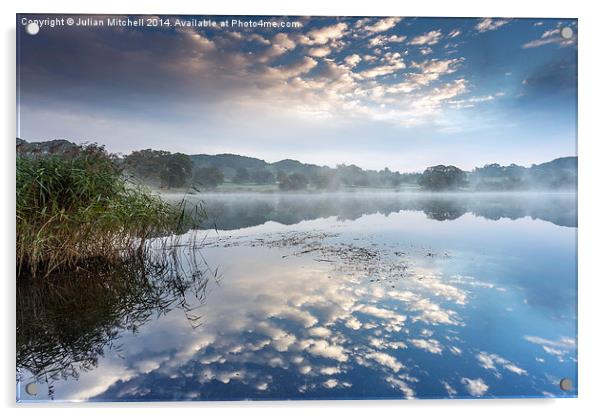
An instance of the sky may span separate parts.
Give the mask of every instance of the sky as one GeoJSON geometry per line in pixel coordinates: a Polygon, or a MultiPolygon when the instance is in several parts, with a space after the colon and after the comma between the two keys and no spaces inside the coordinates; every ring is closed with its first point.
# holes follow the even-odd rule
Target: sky
{"type": "Polygon", "coordinates": [[[59,15],[21,15],[17,17],[17,74],[18,136],[30,142],[62,138],[79,143],[96,142],[119,154],[149,148],[192,154],[232,153],[256,157],[272,162],[288,158],[321,165],[353,164],[368,169],[389,169],[405,172],[419,171],[436,164],[452,164],[466,170],[489,163],[529,165],[576,154],[577,80],[577,19],[441,18],[363,17],[159,16],[161,27],[108,27],[108,19],[115,16],[72,15],[74,26],[44,25],[45,18],[67,18],[59,15]],[[34,36],[27,34],[22,20],[40,19],[40,32],[34,36]],[[242,22],[274,22],[288,27],[252,27],[232,23],[233,19],[242,22]],[[217,27],[194,27],[176,24],[204,20],[216,20],[217,27]],[[104,26],[78,26],[79,18],[104,22],[104,26]],[[561,28],[572,27],[573,35],[569,40],[561,37],[561,28]]]}

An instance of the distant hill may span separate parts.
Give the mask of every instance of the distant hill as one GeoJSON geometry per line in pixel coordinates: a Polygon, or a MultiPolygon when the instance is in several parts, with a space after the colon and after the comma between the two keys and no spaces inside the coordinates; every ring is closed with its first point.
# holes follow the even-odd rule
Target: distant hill
{"type": "Polygon", "coordinates": [[[578,157],[561,157],[548,162],[542,163],[538,165],[532,165],[531,169],[536,170],[542,171],[551,170],[556,171],[561,170],[576,171],[578,167],[578,157]]]}
{"type": "Polygon", "coordinates": [[[253,172],[266,170],[275,175],[279,172],[284,172],[288,174],[297,173],[303,174],[309,176],[316,175],[323,170],[330,170],[329,167],[303,163],[299,161],[290,159],[286,159],[273,163],[269,163],[261,159],[251,157],[232,154],[220,154],[216,155],[199,154],[190,156],[195,168],[200,168],[213,167],[221,170],[227,179],[235,179],[238,170],[245,169],[251,173],[253,172]]]}
{"type": "Polygon", "coordinates": [[[267,167],[268,163],[263,160],[256,158],[231,154],[220,154],[216,155],[199,154],[195,155],[189,155],[190,158],[195,165],[205,167],[210,166],[218,168],[231,168],[262,169],[267,167]]]}
{"type": "Polygon", "coordinates": [[[498,164],[490,164],[480,168],[475,168],[469,175],[469,180],[472,187],[478,190],[504,190],[551,189],[557,190],[566,189],[576,189],[577,185],[578,171],[578,157],[562,157],[551,161],[539,164],[534,164],[529,168],[516,165],[502,166],[498,164]]]}
{"type": "Polygon", "coordinates": [[[16,149],[19,154],[61,154],[79,147],[78,145],[69,141],[62,139],[38,142],[28,142],[17,137],[16,142],[16,149]]]}

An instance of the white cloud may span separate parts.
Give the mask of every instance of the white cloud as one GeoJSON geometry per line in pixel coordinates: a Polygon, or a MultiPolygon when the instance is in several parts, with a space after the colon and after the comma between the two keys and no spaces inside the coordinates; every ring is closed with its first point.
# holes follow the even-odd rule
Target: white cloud
{"type": "Polygon", "coordinates": [[[369,344],[373,347],[380,349],[384,348],[385,344],[386,344],[384,340],[379,338],[372,338],[369,340],[369,344]]]}
{"type": "Polygon", "coordinates": [[[545,352],[556,357],[561,362],[565,360],[567,355],[573,352],[576,348],[576,343],[574,339],[566,337],[562,337],[557,341],[552,340],[536,336],[525,336],[524,338],[529,342],[540,345],[545,352]]]}
{"type": "Polygon", "coordinates": [[[386,18],[378,20],[378,21],[371,25],[364,26],[364,30],[368,32],[373,33],[383,32],[388,30],[394,27],[398,22],[403,19],[396,17],[389,17],[391,18],[386,18]]]}
{"type": "Polygon", "coordinates": [[[484,381],[484,380],[480,378],[476,379],[462,378],[461,381],[465,385],[467,390],[469,394],[475,397],[480,397],[484,395],[488,391],[489,387],[484,381]]]}
{"type": "Polygon", "coordinates": [[[448,395],[448,397],[453,398],[456,394],[457,396],[457,391],[447,382],[446,381],[442,381],[442,383],[448,395]]]}
{"type": "Polygon", "coordinates": [[[271,44],[277,46],[279,46],[288,50],[294,49],[296,45],[295,44],[292,39],[290,39],[286,33],[277,33],[272,39],[271,44]]]}
{"type": "Polygon", "coordinates": [[[312,368],[312,367],[308,365],[303,365],[305,366],[300,366],[298,369],[299,373],[305,375],[311,372],[312,368]]]}
{"type": "Polygon", "coordinates": [[[224,357],[220,354],[215,353],[217,354],[213,354],[207,355],[200,359],[199,362],[206,365],[213,363],[219,362],[223,362],[224,361],[224,357]]]}
{"type": "Polygon", "coordinates": [[[387,39],[388,42],[396,43],[400,43],[406,40],[407,38],[407,36],[401,35],[391,35],[393,36],[389,36],[387,39]]]}
{"type": "Polygon", "coordinates": [[[307,73],[317,66],[317,61],[309,57],[303,57],[301,60],[291,64],[274,68],[275,67],[265,67],[265,77],[268,79],[286,79],[298,76],[307,73]]]}
{"type": "Polygon", "coordinates": [[[307,339],[309,340],[304,340],[299,343],[299,347],[302,349],[306,349],[310,354],[321,357],[326,358],[333,359],[342,362],[348,361],[348,357],[343,347],[335,344],[329,344],[326,340],[321,340],[307,339]]]}
{"type": "Polygon", "coordinates": [[[159,368],[160,367],[160,363],[156,361],[151,359],[146,359],[148,360],[143,360],[137,363],[136,363],[135,367],[139,372],[144,373],[149,373],[159,368]]]}
{"type": "Polygon", "coordinates": [[[551,30],[545,31],[540,38],[526,43],[521,46],[526,49],[530,48],[534,48],[550,44],[556,44],[562,47],[570,46],[576,44],[577,38],[574,34],[572,38],[568,39],[563,38],[560,34],[560,30],[559,28],[551,30]]]}
{"type": "MultiPolygon", "coordinates": [[[[158,34],[155,41],[171,54],[159,65],[153,65],[143,53],[137,57],[136,66],[151,68],[180,94],[182,106],[192,109],[195,102],[203,102],[203,108],[224,115],[219,109],[227,107],[242,120],[250,120],[248,124],[259,124],[258,116],[267,114],[279,120],[305,123],[308,119],[317,123],[323,120],[346,122],[350,120],[374,120],[405,125],[433,122],[443,113],[438,111],[445,102],[433,105],[433,101],[424,99],[430,92],[425,89],[445,74],[432,72],[408,73],[403,51],[399,50],[395,59],[390,52],[387,44],[406,41],[405,34],[388,35],[386,31],[399,22],[398,18],[364,20],[359,24],[361,33],[368,36],[358,37],[358,41],[373,38],[384,44],[367,55],[350,52],[344,48],[355,30],[350,28],[350,24],[343,22],[311,30],[306,33],[296,32],[269,34],[250,33],[242,36],[240,32],[216,31],[210,38],[193,30],[177,30],[177,37],[158,34]],[[334,56],[334,50],[347,57],[338,65],[326,58],[334,56]],[[244,42],[252,42],[258,50],[247,54],[244,42]],[[283,57],[287,58],[282,65],[273,64],[283,57]],[[382,82],[381,77],[396,83],[382,82]],[[175,40],[178,47],[169,47],[175,40]]],[[[440,31],[434,30],[412,39],[427,53],[429,44],[439,41],[443,36],[440,31]]],[[[197,122],[196,112],[177,112],[182,117],[189,117],[191,124],[197,122]]],[[[204,114],[209,120],[215,114],[204,114]]]]}
{"type": "Polygon", "coordinates": [[[495,30],[506,24],[510,22],[510,19],[499,19],[487,18],[483,18],[476,24],[475,29],[480,32],[484,32],[488,31],[495,30]]]}
{"type": "Polygon", "coordinates": [[[380,76],[391,74],[401,69],[406,68],[406,64],[400,59],[395,61],[388,64],[374,67],[370,68],[359,73],[359,76],[366,79],[373,78],[380,76]]]}
{"type": "Polygon", "coordinates": [[[373,47],[378,46],[384,45],[386,42],[386,37],[381,35],[380,35],[369,39],[368,42],[369,45],[373,47]]]}
{"type": "Polygon", "coordinates": [[[315,337],[326,338],[332,335],[332,331],[327,328],[323,327],[314,327],[309,329],[309,331],[308,331],[310,335],[315,337]]]}
{"type": "MultiPolygon", "coordinates": [[[[495,99],[495,97],[491,95],[486,96],[476,97],[471,97],[466,99],[449,101],[453,108],[470,108],[475,106],[475,104],[491,101],[495,99]]],[[[498,93],[496,96],[503,96],[498,93]]]]}
{"type": "Polygon", "coordinates": [[[462,62],[462,58],[455,58],[451,59],[434,59],[428,60],[418,63],[413,62],[412,65],[413,68],[419,68],[423,74],[436,74],[439,76],[443,74],[448,74],[452,73],[456,71],[458,66],[462,62]]]}
{"type": "Polygon", "coordinates": [[[208,52],[215,51],[216,47],[215,42],[196,32],[186,31],[181,32],[185,38],[191,40],[194,45],[196,51],[201,52],[208,52]]]}
{"type": "Polygon", "coordinates": [[[345,63],[351,67],[354,67],[361,62],[362,58],[357,54],[353,54],[348,56],[344,58],[345,63]]]}
{"type": "Polygon", "coordinates": [[[460,35],[461,33],[462,32],[458,29],[453,29],[448,35],[449,38],[454,38],[460,35]]]}
{"type": "Polygon", "coordinates": [[[421,72],[413,72],[405,75],[406,81],[393,85],[389,87],[389,92],[393,93],[398,92],[402,92],[407,93],[426,86],[439,79],[441,76],[451,74],[457,71],[458,66],[464,60],[461,58],[441,60],[437,59],[427,60],[420,63],[413,62],[411,66],[413,68],[419,69],[421,72]]]}
{"type": "Polygon", "coordinates": [[[266,382],[260,382],[255,385],[255,388],[261,391],[263,391],[267,390],[268,386],[268,383],[266,382]]]}
{"type": "MultiPolygon", "coordinates": [[[[437,296],[443,297],[460,305],[466,304],[467,294],[464,290],[450,284],[444,283],[441,278],[435,275],[428,275],[424,274],[417,282],[417,284],[424,287],[437,296]]],[[[451,83],[445,84],[431,90],[428,96],[424,98],[425,104],[438,106],[441,102],[455,97],[466,91],[467,88],[465,79],[458,79],[451,83]]],[[[445,73],[449,71],[447,64],[441,65],[441,60],[435,63],[438,68],[431,73],[436,74],[445,73]]]]}
{"type": "Polygon", "coordinates": [[[387,367],[391,369],[395,372],[399,372],[404,366],[394,357],[388,354],[381,352],[371,352],[373,353],[366,354],[366,358],[370,359],[374,361],[383,366],[387,367]]]}
{"type": "Polygon", "coordinates": [[[355,317],[351,317],[345,322],[345,326],[346,326],[351,329],[357,330],[361,328],[362,326],[361,322],[356,318],[355,317]]]}
{"type": "Polygon", "coordinates": [[[311,45],[315,44],[319,45],[323,45],[327,43],[332,40],[340,39],[346,34],[348,26],[346,23],[338,23],[333,25],[320,28],[312,30],[307,33],[307,40],[304,40],[304,42],[311,45]]]}
{"type": "Polygon", "coordinates": [[[412,321],[422,321],[426,323],[435,325],[439,324],[458,325],[459,323],[456,317],[456,313],[450,310],[443,309],[437,304],[426,298],[418,298],[410,303],[409,308],[411,310],[420,312],[418,316],[413,317],[412,321]]]}
{"type": "Polygon", "coordinates": [[[437,340],[433,339],[412,339],[408,341],[410,341],[414,346],[418,348],[423,349],[433,354],[441,354],[443,350],[442,346],[437,340]]]}
{"type": "Polygon", "coordinates": [[[437,44],[440,40],[442,36],[441,30],[433,30],[422,35],[415,37],[409,41],[409,45],[418,45],[420,46],[425,45],[433,45],[437,44]]]}
{"type": "Polygon", "coordinates": [[[275,367],[286,368],[286,365],[284,361],[281,357],[274,357],[268,360],[268,365],[272,367],[275,367]]]}
{"type": "Polygon", "coordinates": [[[289,347],[296,342],[296,338],[294,335],[288,334],[286,334],[279,338],[277,338],[272,340],[271,343],[274,347],[274,349],[280,352],[288,351],[289,347]]]}
{"type": "Polygon", "coordinates": [[[235,371],[221,371],[216,373],[215,372],[213,379],[214,379],[221,382],[225,384],[228,384],[231,380],[236,379],[241,379],[243,376],[241,372],[235,371]]]}
{"type": "Polygon", "coordinates": [[[384,319],[388,319],[399,323],[403,323],[406,319],[406,316],[398,314],[394,311],[369,305],[362,305],[357,308],[358,311],[376,317],[384,319]]]}
{"type": "Polygon", "coordinates": [[[334,379],[329,379],[324,382],[323,383],[322,385],[327,388],[330,389],[337,387],[339,383],[338,380],[334,379]]]}
{"type": "Polygon", "coordinates": [[[299,364],[303,362],[304,360],[302,356],[294,356],[291,358],[291,362],[295,364],[299,364]]]}
{"type": "Polygon", "coordinates": [[[384,46],[390,43],[401,43],[408,37],[404,36],[392,35],[393,36],[378,35],[373,37],[368,40],[368,44],[373,47],[384,46]]]}
{"type": "Polygon", "coordinates": [[[324,367],[320,369],[319,372],[324,375],[331,375],[338,374],[341,372],[340,368],[336,367],[324,367]]]}
{"type": "Polygon", "coordinates": [[[450,346],[449,349],[454,355],[458,355],[458,356],[462,354],[462,350],[459,348],[455,346],[450,346]]]}
{"type": "Polygon", "coordinates": [[[256,33],[252,33],[252,34],[247,35],[247,39],[251,41],[266,45],[270,44],[270,41],[265,38],[262,36],[256,33]]]}
{"type": "Polygon", "coordinates": [[[327,56],[331,53],[331,49],[329,47],[325,46],[321,46],[319,47],[311,48],[308,52],[310,56],[317,57],[323,57],[327,56]]]}
{"type": "Polygon", "coordinates": [[[409,399],[414,398],[415,394],[414,390],[410,388],[406,382],[397,378],[393,377],[387,377],[386,380],[391,386],[396,388],[400,390],[404,393],[405,397],[409,399]]]}
{"type": "Polygon", "coordinates": [[[367,62],[372,62],[378,59],[378,58],[372,55],[367,54],[363,56],[363,59],[367,62]]]}
{"type": "Polygon", "coordinates": [[[404,342],[400,341],[391,341],[386,344],[387,347],[393,349],[406,349],[407,347],[407,346],[404,342]]]}
{"type": "Polygon", "coordinates": [[[481,351],[477,354],[477,358],[479,362],[481,367],[491,370],[499,377],[499,372],[497,368],[497,364],[509,371],[519,375],[527,375],[527,371],[524,370],[508,360],[495,354],[490,354],[481,351]]]}

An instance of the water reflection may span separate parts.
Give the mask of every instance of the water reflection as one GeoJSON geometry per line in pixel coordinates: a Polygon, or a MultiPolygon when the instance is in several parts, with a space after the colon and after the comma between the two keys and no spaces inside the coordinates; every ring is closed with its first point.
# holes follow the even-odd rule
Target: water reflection
{"type": "Polygon", "coordinates": [[[120,354],[125,346],[119,341],[124,333],[137,333],[145,324],[175,308],[183,312],[187,322],[193,327],[198,325],[199,318],[196,311],[204,301],[205,290],[212,271],[205,267],[191,267],[189,258],[185,270],[180,263],[181,256],[168,256],[159,255],[150,262],[136,259],[104,274],[81,272],[76,275],[65,276],[48,279],[20,280],[17,285],[17,338],[16,359],[19,379],[27,379],[45,383],[48,388],[48,397],[54,398],[54,385],[57,380],[77,379],[84,373],[95,370],[101,358],[108,350],[120,354]]]}
{"type": "MultiPolygon", "coordinates": [[[[269,221],[255,227],[215,232],[204,231],[202,252],[207,264],[219,266],[223,280],[204,279],[199,293],[196,284],[176,290],[168,283],[168,299],[178,299],[167,308],[156,307],[157,296],[138,295],[138,289],[119,291],[79,287],[61,294],[44,289],[35,304],[45,318],[37,323],[22,318],[18,325],[26,327],[19,365],[38,375],[71,363],[92,363],[60,374],[52,384],[54,398],[69,400],[212,400],[331,398],[385,398],[558,396],[571,395],[556,388],[561,377],[576,379],[575,229],[529,219],[489,221],[475,212],[460,215],[466,205],[457,199],[439,198],[427,203],[414,201],[423,208],[397,211],[399,199],[386,197],[377,202],[355,196],[337,208],[337,201],[306,201],[307,214],[292,208],[291,222],[320,213],[327,215],[288,226],[269,221]],[[203,306],[189,313],[173,306],[192,304],[201,298],[203,306]],[[354,221],[340,221],[343,215],[357,216],[354,221]],[[318,205],[348,214],[333,214],[318,205]],[[382,204],[388,201],[392,210],[385,212],[382,204]],[[365,207],[379,210],[366,215],[365,207]],[[56,303],[57,296],[71,300],[56,303]]],[[[261,212],[282,216],[298,196],[246,198],[249,208],[243,222],[253,218],[256,204],[270,208],[261,212]]],[[[191,231],[181,240],[181,274],[188,275],[195,269],[194,254],[186,240],[196,234],[191,231]]],[[[566,197],[559,210],[549,206],[547,216],[566,219],[573,199],[566,197]]],[[[472,207],[493,216],[495,203],[472,200],[472,207]]],[[[536,204],[516,203],[517,207],[535,212],[536,204]]],[[[36,308],[23,304],[21,316],[29,316],[36,308]]],[[[232,196],[218,196],[208,204],[224,201],[232,196]]],[[[19,295],[25,299],[37,299],[28,292],[19,295]]]]}
{"type": "Polygon", "coordinates": [[[370,259],[356,261],[354,272],[338,263],[318,262],[297,253],[307,252],[307,247],[320,247],[335,262],[337,256],[344,261],[352,246],[341,250],[336,237],[326,237],[321,234],[307,237],[303,246],[290,243],[299,239],[294,236],[276,236],[270,241],[281,246],[276,252],[267,247],[251,247],[257,242],[252,239],[242,239],[226,248],[214,247],[212,255],[214,261],[235,255],[237,264],[229,263],[228,274],[215,298],[209,298],[202,330],[186,339],[185,345],[172,355],[163,350],[154,371],[116,383],[97,399],[117,398],[131,400],[273,398],[357,397],[362,392],[365,397],[414,397],[415,392],[411,386],[421,369],[405,352],[412,346],[435,355],[452,346],[436,340],[433,333],[410,330],[419,324],[463,326],[459,313],[451,309],[466,304],[466,292],[442,281],[438,276],[421,273],[396,290],[387,291],[382,286],[364,285],[366,273],[378,273],[370,259]],[[290,254],[283,263],[282,255],[290,254]]]}
{"type": "MultiPolygon", "coordinates": [[[[291,225],[302,221],[335,216],[340,220],[355,220],[364,215],[378,213],[386,215],[402,211],[422,211],[431,219],[440,221],[454,220],[468,213],[494,220],[503,218],[516,219],[526,217],[548,221],[560,226],[577,227],[577,203],[575,194],[425,194],[379,193],[308,194],[207,194],[200,197],[188,194],[187,199],[204,201],[210,219],[203,226],[229,230],[255,226],[270,221],[291,225]]],[[[184,195],[167,195],[175,201],[184,195]]]]}

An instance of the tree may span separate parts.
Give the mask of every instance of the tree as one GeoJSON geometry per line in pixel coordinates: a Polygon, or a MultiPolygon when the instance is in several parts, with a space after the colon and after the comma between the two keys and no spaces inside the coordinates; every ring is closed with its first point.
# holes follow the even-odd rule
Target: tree
{"type": "Polygon", "coordinates": [[[160,175],[162,186],[169,188],[176,187],[183,187],[187,182],[190,176],[192,169],[192,162],[188,156],[181,153],[177,153],[173,154],[168,154],[163,157],[163,168],[160,175]]]}
{"type": "Polygon", "coordinates": [[[269,170],[265,169],[260,169],[262,170],[257,170],[252,172],[250,175],[251,180],[255,183],[260,184],[270,184],[274,183],[275,179],[274,176],[269,170]]]}
{"type": "Polygon", "coordinates": [[[465,205],[461,204],[455,199],[450,200],[437,198],[438,199],[425,200],[421,208],[428,218],[437,220],[438,221],[454,220],[460,217],[466,213],[466,209],[465,205]]]}
{"type": "Polygon", "coordinates": [[[282,175],[279,175],[279,188],[283,190],[301,190],[306,189],[308,182],[307,178],[302,174],[298,173],[294,173],[290,175],[288,175],[282,171],[282,175]]]}
{"type": "Polygon", "coordinates": [[[127,170],[132,174],[142,180],[149,180],[152,182],[159,182],[161,187],[181,187],[186,184],[190,176],[192,169],[192,162],[189,156],[181,153],[177,153],[173,154],[169,152],[146,149],[145,150],[135,151],[125,157],[124,164],[127,170]]]}
{"type": "Polygon", "coordinates": [[[217,168],[213,167],[203,167],[205,168],[200,168],[195,171],[193,179],[194,183],[202,187],[207,188],[213,189],[215,188],[224,181],[224,176],[221,170],[217,168]]]}
{"type": "Polygon", "coordinates": [[[236,173],[234,179],[235,182],[240,183],[244,183],[249,182],[250,178],[249,172],[246,168],[242,167],[244,168],[238,168],[236,169],[236,173]]]}
{"type": "Polygon", "coordinates": [[[318,189],[325,189],[334,190],[340,188],[340,182],[336,171],[331,169],[327,169],[318,173],[314,181],[315,185],[318,189]]]}
{"type": "Polygon", "coordinates": [[[436,191],[447,190],[454,190],[467,185],[466,177],[466,173],[457,167],[451,165],[447,166],[442,165],[432,166],[424,171],[418,185],[426,189],[436,191]]]}
{"type": "Polygon", "coordinates": [[[370,184],[368,178],[368,173],[362,169],[355,165],[348,165],[342,164],[337,166],[338,175],[343,183],[348,186],[367,186],[370,184]]]}
{"type": "Polygon", "coordinates": [[[277,182],[280,184],[288,180],[288,176],[287,173],[281,170],[278,170],[276,177],[277,177],[277,182]]]}
{"type": "Polygon", "coordinates": [[[158,179],[158,176],[162,169],[162,158],[169,153],[168,152],[152,150],[153,149],[143,149],[145,150],[134,151],[124,159],[124,165],[129,172],[140,179],[158,179]]]}

